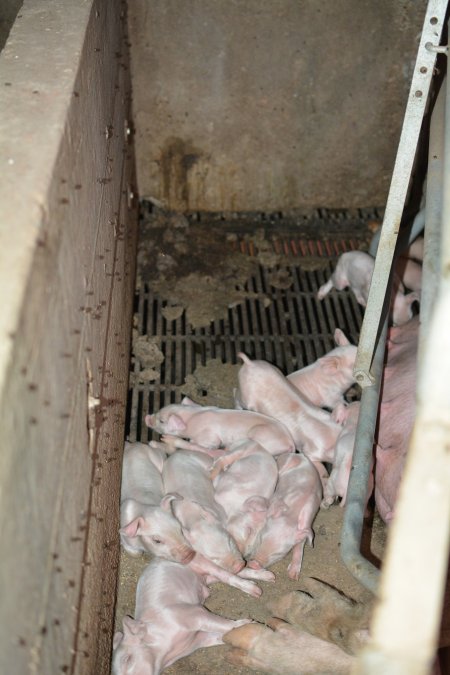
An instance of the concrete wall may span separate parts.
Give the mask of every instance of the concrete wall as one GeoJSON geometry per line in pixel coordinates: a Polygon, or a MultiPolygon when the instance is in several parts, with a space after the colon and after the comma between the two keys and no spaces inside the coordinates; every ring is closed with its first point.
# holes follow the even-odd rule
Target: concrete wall
{"type": "Polygon", "coordinates": [[[0,293],[3,301],[0,316],[0,588],[0,672],[9,675],[75,673],[90,675],[108,673],[118,558],[118,509],[128,371],[135,256],[136,210],[129,202],[129,189],[134,183],[134,156],[125,134],[130,98],[124,3],[101,0],[68,3],[61,0],[26,0],[0,57],[0,154],[3,162],[0,186],[0,293]]]}
{"type": "Polygon", "coordinates": [[[3,49],[12,26],[22,4],[22,0],[0,0],[0,50],[3,49]]]}
{"type": "Polygon", "coordinates": [[[184,210],[273,210],[311,206],[344,207],[384,205],[386,199],[426,5],[426,0],[193,0],[182,2],[175,0],[129,0],[134,115],[137,132],[137,167],[140,196],[156,198],[170,208],[184,210]]]}

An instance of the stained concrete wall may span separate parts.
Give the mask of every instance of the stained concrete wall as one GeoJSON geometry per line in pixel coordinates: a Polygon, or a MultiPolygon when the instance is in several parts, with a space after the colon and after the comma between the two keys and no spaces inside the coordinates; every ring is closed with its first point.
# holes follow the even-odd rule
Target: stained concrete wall
{"type": "Polygon", "coordinates": [[[207,0],[152,0],[129,0],[134,119],[136,124],[138,185],[141,196],[155,198],[172,209],[205,210],[273,210],[311,206],[344,207],[383,205],[386,199],[426,5],[426,0],[207,0]]]}
{"type": "Polygon", "coordinates": [[[108,674],[119,548],[118,532],[121,461],[127,389],[137,221],[136,208],[129,200],[134,181],[134,157],[126,129],[131,101],[124,2],[105,0],[67,2],[60,0],[26,0],[0,57],[0,154],[3,164],[0,185],[0,388],[0,588],[0,672],[9,675],[73,673],[103,675],[108,674]]]}
{"type": "Polygon", "coordinates": [[[0,0],[0,50],[3,49],[12,26],[22,4],[22,0],[0,0]]]}

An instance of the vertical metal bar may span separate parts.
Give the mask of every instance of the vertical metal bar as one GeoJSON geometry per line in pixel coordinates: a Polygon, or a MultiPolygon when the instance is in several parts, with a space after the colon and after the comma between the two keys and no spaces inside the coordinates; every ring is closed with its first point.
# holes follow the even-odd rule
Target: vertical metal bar
{"type": "Polygon", "coordinates": [[[386,207],[370,290],[361,333],[355,365],[355,376],[362,387],[371,385],[373,377],[370,371],[388,285],[396,242],[414,160],[436,58],[436,52],[430,49],[428,45],[437,45],[440,41],[447,4],[446,0],[429,0],[426,13],[409,95],[386,207]]]}
{"type": "MultiPolygon", "coordinates": [[[[443,147],[435,146],[441,136],[443,95],[442,90],[433,115],[433,140],[430,144],[430,151],[435,153],[437,161],[443,155],[443,178],[438,164],[430,163],[428,179],[431,183],[427,191],[427,243],[439,252],[436,242],[437,232],[428,233],[429,223],[434,230],[442,203],[440,277],[437,281],[436,268],[425,266],[424,273],[431,272],[427,297],[431,304],[427,311],[427,337],[422,340],[418,379],[416,420],[397,501],[395,517],[390,530],[379,591],[379,601],[372,621],[370,642],[360,655],[353,672],[365,675],[396,675],[400,673],[411,675],[429,675],[437,648],[450,545],[450,432],[449,420],[450,402],[450,359],[448,349],[450,323],[450,81],[447,77],[445,88],[445,131],[443,147]],[[429,208],[433,216],[428,220],[429,208]]],[[[425,260],[430,260],[434,249],[426,252],[425,260]]]]}
{"type": "Polygon", "coordinates": [[[441,263],[440,245],[441,241],[441,227],[442,213],[444,140],[445,130],[445,116],[449,114],[448,109],[446,114],[445,101],[446,83],[444,79],[431,117],[426,195],[426,225],[424,241],[423,278],[421,297],[421,329],[419,337],[419,363],[424,350],[428,335],[428,330],[437,294],[441,263]]]}
{"type": "Polygon", "coordinates": [[[355,440],[355,445],[342,528],[340,550],[342,559],[353,576],[368,589],[375,593],[379,576],[379,570],[360,553],[360,547],[364,516],[367,500],[367,491],[372,461],[373,442],[376,425],[387,330],[387,320],[386,318],[378,343],[373,364],[374,383],[362,390],[360,410],[355,440]]]}

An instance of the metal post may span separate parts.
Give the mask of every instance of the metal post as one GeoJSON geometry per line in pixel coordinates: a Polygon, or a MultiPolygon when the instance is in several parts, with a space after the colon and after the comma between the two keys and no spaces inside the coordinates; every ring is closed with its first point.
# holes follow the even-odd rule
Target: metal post
{"type": "MultiPolygon", "coordinates": [[[[436,294],[436,301],[431,303],[427,336],[421,343],[417,392],[417,415],[396,507],[395,517],[391,526],[378,595],[379,600],[372,621],[370,642],[360,655],[352,673],[364,675],[429,675],[437,648],[450,545],[450,359],[448,344],[450,325],[450,79],[448,78],[435,110],[434,132],[438,133],[442,120],[442,107],[445,93],[445,135],[443,147],[436,146],[439,136],[435,136],[429,147],[435,160],[443,159],[443,176],[434,173],[433,161],[429,165],[431,184],[427,197],[426,212],[431,208],[432,220],[438,218],[442,203],[442,224],[440,242],[440,279],[436,273],[436,264],[431,271],[430,284],[427,292],[436,294]]],[[[439,250],[436,245],[437,229],[428,240],[435,249],[426,252],[426,261],[439,250]]]]}
{"type": "Polygon", "coordinates": [[[447,4],[446,0],[429,0],[426,13],[408,100],[388,197],[364,320],[361,331],[355,366],[355,376],[361,387],[370,386],[374,380],[370,370],[380,327],[380,319],[385,301],[395,248],[406,196],[432,77],[436,58],[436,51],[429,46],[439,46],[447,4]]]}
{"type": "Polygon", "coordinates": [[[374,383],[362,390],[360,410],[356,434],[351,474],[347,494],[341,537],[340,553],[345,564],[353,576],[368,589],[375,593],[379,576],[379,570],[360,553],[360,547],[365,507],[366,509],[368,483],[372,461],[373,446],[375,429],[377,419],[379,398],[387,331],[387,317],[378,342],[373,365],[374,383]]]}

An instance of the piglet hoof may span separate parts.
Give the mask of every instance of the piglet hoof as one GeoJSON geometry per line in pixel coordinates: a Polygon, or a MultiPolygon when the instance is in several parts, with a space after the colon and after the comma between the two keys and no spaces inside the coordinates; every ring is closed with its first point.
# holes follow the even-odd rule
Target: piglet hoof
{"type": "Polygon", "coordinates": [[[335,498],[328,497],[324,499],[323,499],[320,505],[320,508],[324,510],[328,510],[335,500],[335,498]]]}
{"type": "Polygon", "coordinates": [[[241,578],[250,579],[254,579],[263,581],[274,582],[275,580],[275,574],[269,570],[259,569],[252,569],[248,567],[244,567],[238,574],[241,578]]]}
{"type": "Polygon", "coordinates": [[[293,580],[297,581],[299,577],[301,568],[298,564],[294,564],[291,562],[288,566],[287,570],[288,574],[288,577],[292,580],[293,580]]]}
{"type": "Polygon", "coordinates": [[[252,623],[240,628],[234,628],[223,636],[223,642],[233,647],[226,655],[227,660],[234,665],[239,666],[248,667],[257,670],[265,667],[257,657],[253,656],[249,652],[258,641],[269,630],[261,624],[252,623]]]}
{"type": "Polygon", "coordinates": [[[259,562],[258,562],[255,560],[249,560],[247,563],[247,567],[255,570],[259,570],[263,569],[259,562]]]}
{"type": "Polygon", "coordinates": [[[149,446],[154,449],[159,450],[160,450],[166,453],[171,452],[171,450],[169,446],[165,443],[161,441],[155,441],[153,440],[149,442],[149,446]]]}
{"type": "Polygon", "coordinates": [[[164,445],[165,446],[165,450],[168,454],[172,454],[176,451],[178,438],[176,436],[168,435],[162,435],[161,437],[161,441],[164,445]]]}

